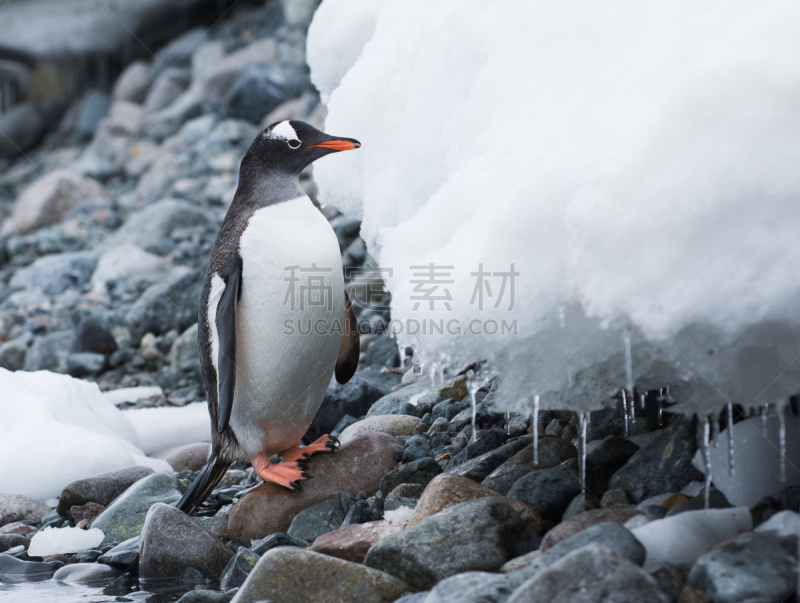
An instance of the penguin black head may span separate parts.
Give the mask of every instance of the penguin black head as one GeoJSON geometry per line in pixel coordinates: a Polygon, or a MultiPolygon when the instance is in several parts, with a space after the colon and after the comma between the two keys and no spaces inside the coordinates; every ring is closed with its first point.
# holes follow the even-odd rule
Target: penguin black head
{"type": "Polygon", "coordinates": [[[331,153],[359,148],[361,143],[356,140],[331,136],[302,121],[287,120],[271,124],[257,136],[247,153],[268,169],[297,174],[314,161],[331,153]]]}

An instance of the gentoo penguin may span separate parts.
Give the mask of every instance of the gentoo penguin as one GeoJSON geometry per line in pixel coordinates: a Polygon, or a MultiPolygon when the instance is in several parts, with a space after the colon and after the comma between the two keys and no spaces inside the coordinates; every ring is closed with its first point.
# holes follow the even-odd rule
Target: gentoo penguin
{"type": "Polygon", "coordinates": [[[357,368],[359,349],[356,317],[345,291],[339,243],[330,225],[299,186],[299,173],[312,162],[331,153],[359,148],[359,141],[330,136],[305,123],[293,120],[274,123],[258,135],[242,159],[237,191],[215,242],[202,293],[199,314],[199,339],[201,366],[211,420],[212,450],[207,464],[176,506],[188,514],[198,509],[233,462],[250,461],[259,478],[292,489],[309,476],[304,463],[313,453],[335,450],[339,442],[326,435],[305,448],[298,444],[318,410],[333,373],[339,383],[347,383],[357,368]],[[277,453],[283,459],[278,464],[268,460],[277,453]]]}

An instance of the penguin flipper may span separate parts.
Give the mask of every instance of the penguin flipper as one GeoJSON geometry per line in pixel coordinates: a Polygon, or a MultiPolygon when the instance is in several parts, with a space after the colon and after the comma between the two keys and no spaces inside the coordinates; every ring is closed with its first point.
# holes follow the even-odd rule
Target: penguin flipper
{"type": "Polygon", "coordinates": [[[218,457],[216,453],[213,452],[206,465],[189,487],[186,492],[176,506],[176,508],[190,515],[197,510],[203,502],[211,493],[230,467],[231,463],[223,461],[218,457]]]}
{"type": "Polygon", "coordinates": [[[219,334],[218,382],[217,431],[221,434],[228,425],[232,408],[235,388],[236,366],[236,322],[237,307],[241,286],[241,262],[237,254],[232,263],[229,272],[228,282],[217,306],[216,319],[217,330],[219,334]]]}
{"type": "Polygon", "coordinates": [[[340,345],[339,352],[335,368],[335,375],[336,381],[340,384],[347,383],[355,373],[357,368],[360,351],[360,343],[358,330],[357,319],[351,301],[345,291],[345,312],[343,330],[343,336],[340,345]]]}

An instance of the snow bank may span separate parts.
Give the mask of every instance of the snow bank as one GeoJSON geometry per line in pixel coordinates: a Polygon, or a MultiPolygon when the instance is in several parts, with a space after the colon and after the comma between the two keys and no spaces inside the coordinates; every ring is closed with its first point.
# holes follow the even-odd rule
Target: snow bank
{"type": "Polygon", "coordinates": [[[199,442],[210,442],[210,419],[206,402],[197,402],[181,407],[166,407],[135,409],[124,411],[125,416],[133,427],[137,435],[140,448],[147,454],[161,451],[171,448],[199,442]]]}
{"type": "Polygon", "coordinates": [[[321,200],[363,219],[362,232],[372,255],[393,273],[386,278],[393,295],[392,314],[405,327],[398,340],[429,362],[461,364],[485,357],[502,376],[497,396],[508,407],[527,403],[533,393],[542,395],[542,405],[590,408],[621,386],[669,387],[686,412],[717,410],[728,400],[748,406],[781,399],[800,390],[800,310],[796,269],[800,262],[799,170],[800,39],[796,34],[798,15],[789,4],[779,0],[688,3],[682,0],[543,3],[524,0],[464,4],[461,0],[386,2],[370,0],[324,0],[311,25],[307,51],[314,82],[328,101],[327,132],[359,138],[362,150],[329,158],[314,167],[321,200]],[[440,298],[431,309],[414,265],[452,266],[432,296],[450,294],[450,311],[440,298]],[[452,332],[408,334],[411,320],[456,321],[452,332]],[[517,334],[460,334],[476,318],[478,326],[516,322],[517,334]],[[494,296],[479,310],[473,299],[481,263],[494,296]],[[513,309],[508,290],[497,308],[502,276],[513,262],[516,273],[513,309]],[[355,24],[353,28],[331,26],[338,21],[355,24]]]}
{"type": "Polygon", "coordinates": [[[126,416],[107,400],[94,383],[47,371],[29,372],[12,372],[0,368],[0,415],[3,419],[0,423],[0,492],[18,493],[45,499],[57,497],[65,486],[72,481],[100,473],[135,465],[147,465],[158,471],[170,471],[171,467],[163,460],[146,458],[139,447],[136,430],[126,416]]]}

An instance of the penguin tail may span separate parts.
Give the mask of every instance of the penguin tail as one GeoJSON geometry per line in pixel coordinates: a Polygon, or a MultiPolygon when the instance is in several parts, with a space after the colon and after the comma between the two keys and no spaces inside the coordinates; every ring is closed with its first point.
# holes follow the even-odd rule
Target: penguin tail
{"type": "Polygon", "coordinates": [[[176,508],[190,515],[195,512],[211,493],[230,467],[231,463],[220,459],[217,453],[213,452],[203,469],[192,483],[186,492],[176,506],[176,508]]]}

